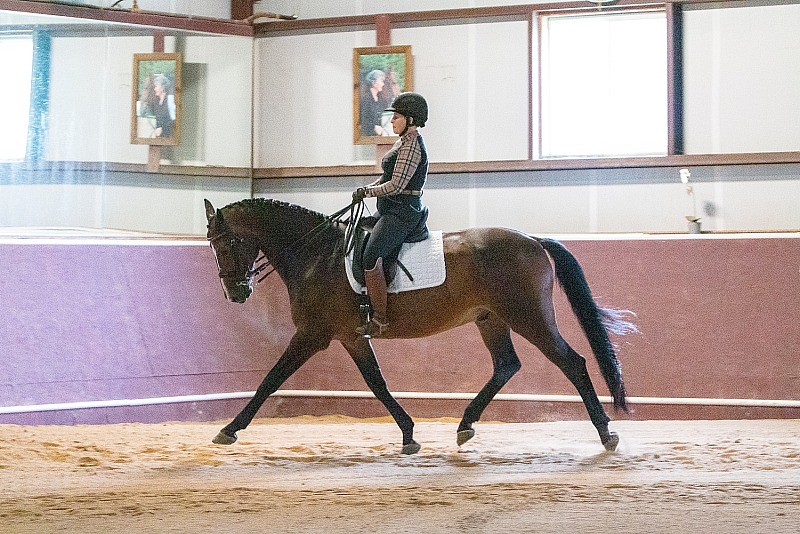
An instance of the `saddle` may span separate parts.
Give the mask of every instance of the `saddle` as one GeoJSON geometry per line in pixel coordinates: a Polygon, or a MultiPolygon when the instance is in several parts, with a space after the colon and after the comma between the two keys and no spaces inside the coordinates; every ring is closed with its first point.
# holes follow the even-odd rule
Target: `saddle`
{"type": "MultiPolygon", "coordinates": [[[[363,253],[367,242],[378,219],[373,216],[366,216],[361,218],[354,232],[354,242],[352,258],[352,275],[360,285],[365,286],[363,259],[363,253]]],[[[405,240],[404,243],[414,243],[426,240],[429,236],[429,230],[427,226],[427,220],[429,212],[428,207],[425,206],[418,224],[405,240]]],[[[398,265],[398,258],[402,243],[387,256],[383,258],[383,267],[387,285],[390,285],[397,273],[398,265]]],[[[412,276],[404,267],[400,265],[412,281],[412,276]]]]}

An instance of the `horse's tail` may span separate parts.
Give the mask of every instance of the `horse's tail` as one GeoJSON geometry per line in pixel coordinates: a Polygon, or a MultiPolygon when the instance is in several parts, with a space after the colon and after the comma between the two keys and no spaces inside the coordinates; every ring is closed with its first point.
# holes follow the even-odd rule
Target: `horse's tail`
{"type": "Polygon", "coordinates": [[[534,237],[550,255],[554,263],[556,276],[586,336],[598,362],[602,375],[611,393],[615,410],[628,411],[625,386],[622,377],[620,364],[607,331],[622,335],[638,331],[636,326],[624,317],[634,315],[631,311],[599,307],[593,298],[582,268],[572,253],[558,241],[550,239],[534,237]]]}

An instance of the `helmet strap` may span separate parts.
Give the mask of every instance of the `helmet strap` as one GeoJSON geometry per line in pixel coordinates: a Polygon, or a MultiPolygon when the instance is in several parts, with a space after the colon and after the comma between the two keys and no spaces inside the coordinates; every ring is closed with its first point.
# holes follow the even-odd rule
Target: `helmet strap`
{"type": "Polygon", "coordinates": [[[401,137],[407,133],[409,128],[412,124],[410,123],[414,120],[411,116],[407,115],[402,115],[405,117],[406,121],[405,127],[401,133],[400,132],[399,137],[401,137]]]}

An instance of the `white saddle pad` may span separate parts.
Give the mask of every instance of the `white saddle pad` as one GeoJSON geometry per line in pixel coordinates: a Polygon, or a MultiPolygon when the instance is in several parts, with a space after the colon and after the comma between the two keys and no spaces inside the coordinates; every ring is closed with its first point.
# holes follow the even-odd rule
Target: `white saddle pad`
{"type": "MultiPolygon", "coordinates": [[[[398,259],[412,275],[413,281],[409,279],[405,272],[398,266],[397,273],[388,288],[389,294],[438,286],[444,283],[446,277],[443,244],[443,236],[441,231],[435,231],[429,233],[429,238],[423,241],[415,243],[404,243],[401,248],[398,259]]],[[[363,293],[366,289],[355,280],[352,270],[352,251],[345,259],[345,266],[349,282],[354,291],[358,293],[363,293]]]]}

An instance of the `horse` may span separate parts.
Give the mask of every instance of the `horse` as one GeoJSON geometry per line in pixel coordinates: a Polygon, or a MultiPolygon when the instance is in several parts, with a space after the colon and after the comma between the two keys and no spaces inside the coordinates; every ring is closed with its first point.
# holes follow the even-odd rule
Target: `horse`
{"type": "MultiPolygon", "coordinates": [[[[426,337],[474,321],[493,362],[493,375],[466,408],[455,435],[459,447],[475,436],[474,426],[491,400],[522,366],[512,344],[511,330],[525,338],[553,362],[576,388],[605,449],[615,451],[620,437],[608,427],[610,420],[596,394],[584,360],[564,339],[558,331],[552,297],[554,278],[558,280],[588,340],[610,392],[615,411],[628,411],[621,367],[608,333],[624,334],[637,330],[626,318],[630,311],[600,307],[594,300],[579,262],[560,242],[504,228],[474,228],[443,234],[446,275],[443,285],[388,295],[389,330],[380,338],[403,339],[426,337]]],[[[413,437],[414,421],[391,394],[380,370],[370,339],[355,332],[361,322],[358,295],[349,284],[344,263],[349,222],[273,199],[245,199],[217,209],[205,199],[208,227],[207,238],[214,253],[225,298],[243,304],[252,293],[256,277],[268,263],[288,289],[291,315],[296,329],[287,347],[241,412],[217,434],[212,443],[228,445],[237,441],[237,432],[247,427],[265,401],[312,356],[337,339],[352,358],[370,390],[387,409],[402,432],[402,454],[416,454],[421,446],[413,437]]]]}

